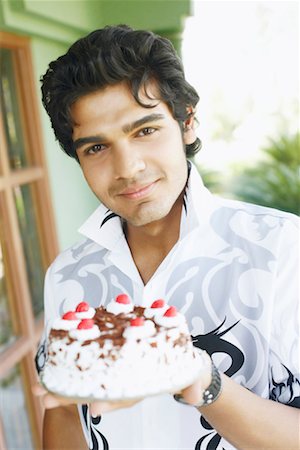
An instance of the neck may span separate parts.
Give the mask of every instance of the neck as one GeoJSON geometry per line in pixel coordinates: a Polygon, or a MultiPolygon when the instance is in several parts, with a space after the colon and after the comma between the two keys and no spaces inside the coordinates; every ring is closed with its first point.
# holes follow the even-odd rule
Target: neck
{"type": "Polygon", "coordinates": [[[126,223],[124,229],[126,238],[133,258],[137,268],[145,284],[149,281],[155,271],[179,239],[181,215],[183,200],[183,194],[176,201],[168,215],[162,219],[155,221],[144,226],[138,227],[126,223]]]}

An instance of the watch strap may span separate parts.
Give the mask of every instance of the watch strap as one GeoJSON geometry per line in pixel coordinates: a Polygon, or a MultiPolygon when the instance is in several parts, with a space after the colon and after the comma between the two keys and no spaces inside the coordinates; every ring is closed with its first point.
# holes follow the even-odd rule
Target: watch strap
{"type": "Polygon", "coordinates": [[[203,406],[208,405],[216,401],[220,394],[222,389],[222,383],[221,376],[219,371],[213,362],[212,363],[212,367],[211,382],[207,389],[203,392],[203,402],[198,405],[194,405],[197,406],[203,406]]]}
{"type": "Polygon", "coordinates": [[[193,406],[199,408],[211,404],[216,401],[220,394],[222,390],[222,382],[220,373],[212,360],[211,382],[209,386],[205,389],[202,395],[202,400],[197,404],[191,404],[185,401],[180,394],[175,394],[174,399],[179,402],[186,405],[193,406]]]}

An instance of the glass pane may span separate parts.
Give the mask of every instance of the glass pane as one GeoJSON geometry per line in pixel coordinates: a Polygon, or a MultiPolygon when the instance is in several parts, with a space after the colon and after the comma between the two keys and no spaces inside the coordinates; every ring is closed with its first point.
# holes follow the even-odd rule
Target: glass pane
{"type": "Polygon", "coordinates": [[[19,112],[20,108],[18,103],[15,77],[12,57],[12,53],[9,49],[0,48],[0,101],[5,132],[9,155],[10,166],[14,169],[25,167],[27,164],[27,159],[24,145],[24,141],[22,132],[20,116],[19,112]]]}
{"type": "Polygon", "coordinates": [[[34,315],[36,317],[43,311],[43,288],[44,274],[39,236],[34,205],[34,201],[32,197],[32,186],[26,185],[14,189],[15,202],[17,211],[18,218],[24,253],[25,255],[28,279],[31,296],[34,315]]]}
{"type": "Polygon", "coordinates": [[[4,437],[7,449],[24,449],[28,450],[33,449],[32,439],[23,389],[22,381],[19,366],[16,366],[0,379],[0,403],[1,419],[4,430],[4,437]]]}
{"type": "Polygon", "coordinates": [[[3,243],[4,239],[3,239],[1,227],[1,222],[0,225],[0,352],[4,351],[15,339],[14,333],[13,332],[9,305],[7,287],[7,276],[5,272],[5,267],[3,253],[4,248],[3,243]]]}

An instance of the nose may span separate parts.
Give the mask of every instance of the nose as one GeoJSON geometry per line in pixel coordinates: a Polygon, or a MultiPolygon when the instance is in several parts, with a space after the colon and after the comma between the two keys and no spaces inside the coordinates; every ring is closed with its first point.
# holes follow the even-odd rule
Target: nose
{"type": "Polygon", "coordinates": [[[135,178],[138,173],[146,169],[146,164],[144,159],[141,154],[140,150],[133,146],[127,145],[129,144],[124,144],[115,149],[114,156],[114,170],[116,179],[130,179],[135,178]]]}

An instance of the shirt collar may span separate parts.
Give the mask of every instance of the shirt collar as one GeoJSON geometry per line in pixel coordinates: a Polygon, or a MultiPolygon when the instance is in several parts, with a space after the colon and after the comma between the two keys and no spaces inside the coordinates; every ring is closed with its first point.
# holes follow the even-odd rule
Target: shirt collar
{"type": "MultiPolygon", "coordinates": [[[[203,224],[208,221],[213,208],[213,196],[204,185],[196,167],[190,161],[188,162],[189,170],[189,175],[184,200],[184,206],[182,211],[181,224],[180,239],[184,238],[188,233],[198,226],[203,224]]],[[[122,222],[119,216],[114,213],[101,204],[82,225],[78,231],[82,234],[105,248],[112,250],[124,237],[122,222]]]]}
{"type": "Polygon", "coordinates": [[[182,212],[180,230],[180,241],[182,239],[195,229],[203,228],[204,229],[209,222],[212,211],[215,209],[215,198],[204,185],[197,168],[188,160],[189,174],[184,199],[184,206],[182,212]]]}
{"type": "Polygon", "coordinates": [[[78,231],[85,236],[94,241],[105,248],[112,250],[117,244],[124,236],[122,225],[120,217],[103,205],[101,204],[91,215],[83,224],[78,231]]]}

